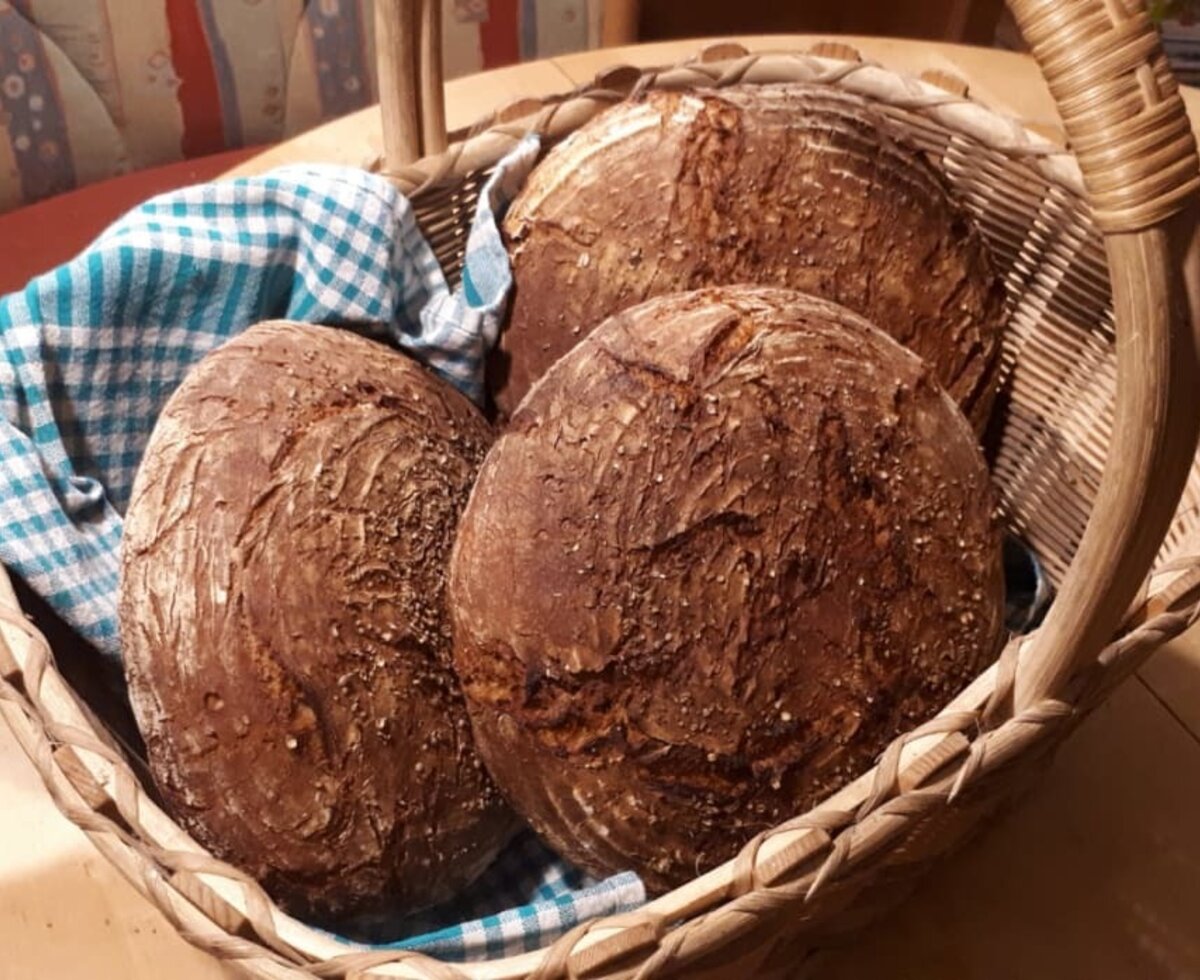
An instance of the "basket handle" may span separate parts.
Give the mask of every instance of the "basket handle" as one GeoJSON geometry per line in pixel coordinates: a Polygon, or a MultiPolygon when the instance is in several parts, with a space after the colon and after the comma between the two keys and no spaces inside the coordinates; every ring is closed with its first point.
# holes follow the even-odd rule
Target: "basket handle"
{"type": "Polygon", "coordinates": [[[447,145],[442,54],[441,0],[375,0],[376,53],[384,145],[383,170],[387,173],[412,163],[423,156],[444,151],[447,145]]]}
{"type": "Polygon", "coordinates": [[[1175,512],[1195,455],[1200,424],[1200,369],[1194,325],[1200,323],[1200,273],[1197,228],[1200,164],[1186,111],[1154,27],[1140,0],[1008,0],[1009,6],[1049,85],[1082,171],[1095,220],[1104,238],[1113,295],[1118,371],[1114,432],[1095,504],[1078,549],[1044,625],[1023,649],[1013,691],[1016,710],[1030,708],[1043,698],[1061,695],[1076,672],[1092,662],[1112,635],[1143,584],[1175,512]]]}

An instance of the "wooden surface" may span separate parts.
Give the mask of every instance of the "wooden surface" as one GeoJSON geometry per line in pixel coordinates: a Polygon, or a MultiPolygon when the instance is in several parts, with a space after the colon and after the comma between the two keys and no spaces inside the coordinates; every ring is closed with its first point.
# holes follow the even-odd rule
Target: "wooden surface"
{"type": "MultiPolygon", "coordinates": [[[[1159,652],[1143,670],[1079,729],[1037,789],[1003,820],[931,876],[907,903],[863,937],[807,966],[802,976],[828,980],[1098,980],[1171,980],[1200,977],[1200,664],[1199,629],[1159,652]]],[[[188,947],[56,811],[6,728],[0,728],[0,980],[77,976],[100,980],[206,980],[227,975],[214,961],[188,947]]],[[[850,39],[866,56],[912,74],[934,67],[969,79],[978,100],[1051,129],[1058,124],[1051,101],[1032,64],[1021,56],[984,50],[889,40],[850,39]]],[[[446,86],[450,128],[461,128],[506,100],[567,89],[613,63],[662,64],[696,52],[696,43],[672,43],[571,56],[461,79],[446,86]]],[[[379,153],[379,111],[367,110],[315,130],[238,167],[238,173],[259,172],[280,162],[306,159],[358,164],[379,153]]],[[[749,48],[808,47],[813,39],[749,39],[749,48]]],[[[1196,92],[1186,93],[1194,118],[1200,118],[1196,92]]]]}

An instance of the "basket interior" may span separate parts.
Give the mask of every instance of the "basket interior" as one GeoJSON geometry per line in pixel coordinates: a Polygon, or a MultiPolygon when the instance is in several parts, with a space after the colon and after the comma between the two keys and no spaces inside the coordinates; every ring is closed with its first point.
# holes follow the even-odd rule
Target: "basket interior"
{"type": "MultiPolygon", "coordinates": [[[[1116,378],[1113,321],[1104,250],[1085,203],[1074,191],[1045,177],[1022,157],[1001,152],[922,113],[879,102],[878,106],[902,136],[923,150],[945,177],[954,195],[975,219],[986,238],[1007,288],[1010,319],[1003,355],[1003,386],[989,440],[1003,520],[1035,549],[1053,582],[1060,582],[1081,537],[1098,486],[1111,431],[1116,378]]],[[[272,911],[220,905],[203,881],[189,873],[176,875],[171,884],[189,898],[178,902],[188,915],[211,915],[215,926],[205,920],[195,940],[214,949],[233,950],[250,925],[261,929],[263,921],[281,927],[290,959],[297,949],[317,958],[342,952],[326,936],[272,911]]],[[[418,219],[450,282],[459,280],[470,221],[489,170],[483,169],[417,193],[412,199],[418,219]]],[[[1200,473],[1194,468],[1160,560],[1172,557],[1200,520],[1200,473]]],[[[170,853],[181,846],[182,832],[163,815],[143,804],[141,834],[170,853]]],[[[131,877],[159,881],[149,854],[138,852],[131,877]]],[[[914,836],[896,866],[912,866],[922,841],[914,836]]],[[[949,831],[936,821],[929,832],[939,851],[949,831]]],[[[496,967],[488,976],[511,976],[496,967]]],[[[221,894],[237,892],[233,880],[221,894]]]]}
{"type": "MultiPolygon", "coordinates": [[[[1075,192],[1049,180],[1022,158],[993,148],[918,111],[875,102],[903,138],[921,150],[945,178],[954,196],[980,227],[1006,288],[1009,317],[1002,358],[1001,388],[987,440],[1003,523],[1036,551],[1053,585],[1059,585],[1081,538],[1099,483],[1111,436],[1117,376],[1112,304],[1104,248],[1085,201],[1075,192]]],[[[456,182],[416,193],[413,200],[417,217],[450,281],[460,277],[469,222],[487,171],[477,171],[456,182]]],[[[1160,563],[1172,558],[1200,520],[1200,468],[1194,466],[1173,524],[1159,556],[1160,563]]]]}

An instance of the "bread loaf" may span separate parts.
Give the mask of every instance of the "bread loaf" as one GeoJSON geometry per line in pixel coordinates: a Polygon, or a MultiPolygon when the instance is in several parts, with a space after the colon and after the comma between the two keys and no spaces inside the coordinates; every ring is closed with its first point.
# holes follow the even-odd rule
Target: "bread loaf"
{"type": "Polygon", "coordinates": [[[492,439],[488,424],[466,399],[401,354],[339,329],[270,322],[250,329],[201,361],[173,395],[158,422],[138,473],[125,525],[119,618],[131,697],[159,788],[179,822],[212,851],[258,878],[286,909],[321,921],[380,908],[413,909],[446,899],[482,871],[514,829],[515,820],[482,769],[474,750],[462,697],[449,666],[450,642],[444,580],[455,525],[478,466],[492,439]]]}
{"type": "Polygon", "coordinates": [[[659,893],[729,858],[753,835],[797,814],[864,770],[893,737],[933,714],[993,655],[1002,628],[1003,584],[988,472],[970,427],[923,362],[857,316],[825,301],[782,290],[725,288],[657,298],[607,320],[540,379],[489,453],[463,516],[450,567],[455,656],[480,752],[507,797],[554,848],[597,875],[633,867],[659,893]]]}
{"type": "Polygon", "coordinates": [[[990,409],[999,361],[1003,294],[979,234],[951,201],[940,178],[922,158],[894,140],[888,122],[860,98],[822,86],[791,85],[733,87],[711,92],[654,91],[604,112],[552,150],[532,174],[503,223],[514,269],[515,293],[508,321],[492,359],[490,385],[501,419],[510,416],[529,387],[550,365],[608,316],[653,296],[713,285],[756,284],[801,290],[844,304],[922,356],[980,431],[990,409]]]}

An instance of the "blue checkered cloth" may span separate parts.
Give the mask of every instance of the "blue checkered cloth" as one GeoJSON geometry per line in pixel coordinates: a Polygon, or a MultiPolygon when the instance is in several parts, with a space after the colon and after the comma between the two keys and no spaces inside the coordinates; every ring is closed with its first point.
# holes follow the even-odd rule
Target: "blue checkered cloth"
{"type": "Polygon", "coordinates": [[[629,871],[597,883],[561,860],[530,831],[521,833],[472,887],[445,906],[419,913],[398,923],[383,916],[355,923],[358,941],[334,936],[352,949],[411,949],[448,961],[474,960],[514,955],[537,949],[590,918],[631,910],[645,901],[644,887],[637,875],[629,871]],[[389,942],[386,938],[398,934],[413,938],[389,942]]]}
{"type": "MultiPolygon", "coordinates": [[[[538,143],[528,139],[503,161],[485,186],[468,239],[462,284],[452,292],[407,202],[385,179],[355,170],[312,166],[283,168],[265,176],[194,187],[154,198],[115,223],[79,256],[0,300],[0,560],[114,663],[120,658],[116,603],[122,517],[146,442],[163,405],[195,361],[252,323],[279,317],[348,328],[398,346],[480,402],[484,359],[496,337],[512,278],[496,221],[534,163],[538,143]]],[[[372,923],[373,939],[409,937],[404,944],[459,960],[537,947],[586,917],[626,910],[645,900],[641,882],[630,874],[599,883],[585,879],[527,834],[502,855],[482,882],[450,907],[409,922],[372,923]]]]}

